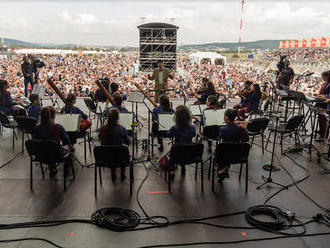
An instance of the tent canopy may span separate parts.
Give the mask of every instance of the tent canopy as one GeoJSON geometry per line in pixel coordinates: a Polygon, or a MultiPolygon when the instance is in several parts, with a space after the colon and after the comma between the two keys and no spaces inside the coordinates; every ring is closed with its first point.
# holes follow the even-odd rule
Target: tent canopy
{"type": "Polygon", "coordinates": [[[212,52],[197,52],[192,54],[191,54],[188,56],[189,60],[193,61],[194,62],[199,63],[204,59],[210,59],[211,63],[211,64],[215,64],[215,61],[219,59],[222,60],[223,60],[223,64],[226,64],[226,57],[220,54],[212,52]]]}

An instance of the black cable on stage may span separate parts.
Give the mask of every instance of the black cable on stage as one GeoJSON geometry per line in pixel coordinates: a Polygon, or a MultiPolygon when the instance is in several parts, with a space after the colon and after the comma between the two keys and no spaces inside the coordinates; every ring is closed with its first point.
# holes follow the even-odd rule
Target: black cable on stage
{"type": "Polygon", "coordinates": [[[22,152],[21,150],[20,152],[19,152],[15,155],[14,156],[14,157],[7,162],[0,166],[0,169],[4,168],[6,166],[15,160],[22,152]]]}
{"type": "Polygon", "coordinates": [[[158,245],[154,245],[142,246],[138,248],[151,248],[170,247],[180,247],[187,246],[206,245],[224,245],[235,244],[253,242],[258,242],[262,241],[275,240],[289,238],[294,238],[301,237],[305,238],[308,237],[325,236],[330,235],[330,232],[327,232],[323,233],[318,233],[308,234],[298,235],[300,234],[294,235],[286,235],[282,236],[265,238],[253,239],[236,240],[232,241],[212,242],[205,242],[185,243],[170,244],[158,245]]]}

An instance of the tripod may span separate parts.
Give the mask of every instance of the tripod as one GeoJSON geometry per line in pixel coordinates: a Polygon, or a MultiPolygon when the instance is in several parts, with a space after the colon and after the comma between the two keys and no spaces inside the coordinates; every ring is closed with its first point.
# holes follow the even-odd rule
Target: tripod
{"type": "Polygon", "coordinates": [[[274,136],[272,151],[271,162],[269,166],[269,173],[268,178],[263,176],[262,177],[262,178],[264,181],[265,182],[258,186],[257,185],[257,189],[261,189],[264,186],[270,183],[274,184],[278,186],[279,186],[284,189],[288,189],[288,187],[276,182],[272,179],[272,172],[273,172],[275,168],[273,164],[274,162],[275,146],[277,134],[278,126],[279,116],[272,116],[276,118],[275,122],[276,121],[274,136]]]}

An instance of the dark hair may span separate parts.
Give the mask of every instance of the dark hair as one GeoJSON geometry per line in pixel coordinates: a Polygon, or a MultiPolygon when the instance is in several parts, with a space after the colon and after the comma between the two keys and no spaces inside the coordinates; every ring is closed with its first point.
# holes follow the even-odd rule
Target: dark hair
{"type": "Polygon", "coordinates": [[[65,109],[65,113],[68,113],[66,114],[70,113],[71,109],[71,108],[73,105],[73,101],[76,100],[76,96],[75,95],[70,93],[70,95],[69,93],[66,99],[65,109]]]}
{"type": "Polygon", "coordinates": [[[248,80],[247,79],[244,83],[248,85],[252,85],[254,83],[252,81],[248,80]]]}
{"type": "Polygon", "coordinates": [[[113,96],[114,101],[115,105],[120,106],[122,105],[122,97],[119,93],[115,93],[113,96]]]}
{"type": "Polygon", "coordinates": [[[191,114],[189,110],[186,106],[182,105],[181,105],[176,108],[175,117],[175,123],[178,128],[182,128],[189,127],[190,123],[191,125],[192,118],[191,114]]]}
{"type": "Polygon", "coordinates": [[[108,112],[107,121],[107,127],[111,129],[118,125],[119,115],[119,110],[117,108],[113,108],[108,112]]]}
{"type": "Polygon", "coordinates": [[[321,76],[326,78],[328,83],[329,81],[330,83],[330,70],[326,71],[324,71],[321,75],[321,76]]]}
{"type": "Polygon", "coordinates": [[[5,90],[5,88],[8,84],[9,83],[5,80],[0,80],[0,91],[2,94],[5,90]]]}
{"type": "Polygon", "coordinates": [[[113,82],[112,84],[111,82],[110,88],[112,93],[115,93],[119,88],[118,84],[113,82]]]}
{"type": "Polygon", "coordinates": [[[208,91],[212,93],[212,95],[215,95],[216,91],[215,93],[215,89],[214,86],[212,82],[208,80],[206,83],[206,84],[208,91]]]}
{"type": "Polygon", "coordinates": [[[160,106],[162,106],[165,112],[169,112],[171,111],[169,97],[166,95],[161,95],[160,97],[159,95],[159,100],[160,106]]]}
{"type": "Polygon", "coordinates": [[[55,110],[52,106],[48,106],[43,108],[42,107],[40,114],[40,124],[43,125],[49,125],[50,127],[51,123],[51,119],[54,119],[55,117],[55,110]]]}
{"type": "Polygon", "coordinates": [[[29,97],[29,101],[30,99],[31,103],[35,103],[33,102],[39,99],[39,96],[36,94],[31,94],[29,97]]]}
{"type": "Polygon", "coordinates": [[[260,99],[262,95],[260,87],[258,84],[254,84],[253,86],[255,90],[255,91],[257,94],[260,99]]]}
{"type": "Polygon", "coordinates": [[[236,118],[238,114],[238,110],[234,109],[227,109],[225,112],[225,116],[227,116],[230,121],[234,121],[236,118]]]}

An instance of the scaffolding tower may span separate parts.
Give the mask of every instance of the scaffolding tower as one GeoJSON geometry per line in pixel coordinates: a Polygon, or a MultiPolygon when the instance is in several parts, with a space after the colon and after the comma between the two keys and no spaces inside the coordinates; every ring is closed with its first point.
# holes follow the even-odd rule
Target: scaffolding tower
{"type": "Polygon", "coordinates": [[[140,70],[148,72],[152,71],[156,66],[158,60],[162,60],[165,67],[171,70],[176,70],[176,60],[177,56],[176,52],[177,48],[177,31],[179,27],[172,24],[164,23],[155,22],[143,24],[138,26],[140,38],[139,43],[139,54],[140,70]]]}

